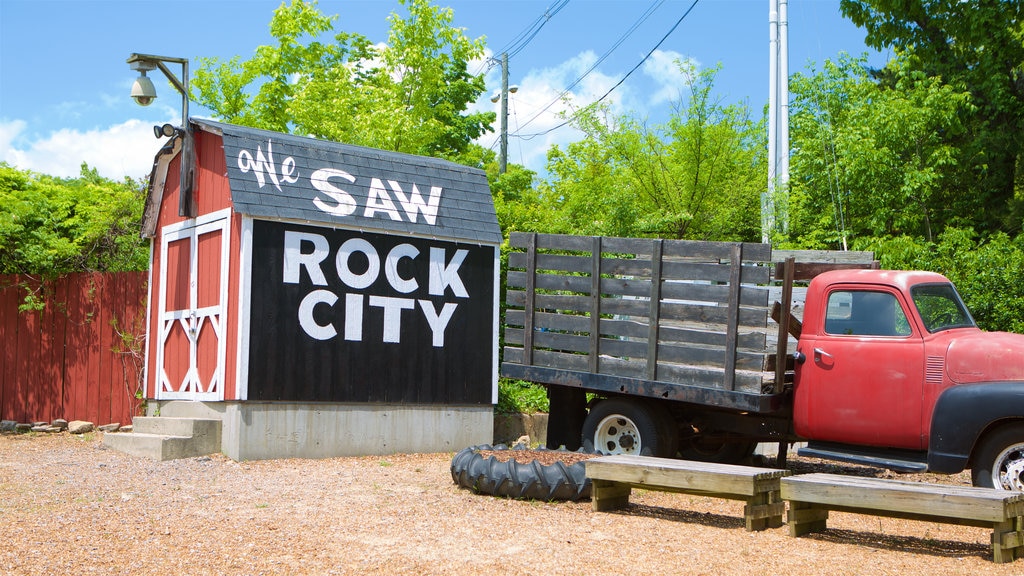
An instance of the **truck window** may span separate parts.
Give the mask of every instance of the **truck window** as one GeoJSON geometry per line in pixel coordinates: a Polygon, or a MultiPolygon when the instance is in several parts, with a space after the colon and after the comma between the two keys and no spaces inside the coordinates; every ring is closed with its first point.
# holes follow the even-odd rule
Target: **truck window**
{"type": "Polygon", "coordinates": [[[911,287],[911,295],[921,317],[926,330],[930,333],[952,328],[975,327],[976,325],[963,303],[955,289],[951,284],[922,284],[911,287]]]}
{"type": "Polygon", "coordinates": [[[875,336],[907,336],[911,334],[910,325],[904,312],[894,295],[885,292],[853,290],[834,291],[829,295],[825,323],[825,332],[836,335],[875,336]]]}

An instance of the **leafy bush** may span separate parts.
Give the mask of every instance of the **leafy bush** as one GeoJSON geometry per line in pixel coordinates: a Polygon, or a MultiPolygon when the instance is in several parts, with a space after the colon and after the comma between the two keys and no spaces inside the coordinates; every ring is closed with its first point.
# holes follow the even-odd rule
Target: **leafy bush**
{"type": "Polygon", "coordinates": [[[0,273],[52,276],[70,272],[97,271],[144,271],[148,265],[148,241],[139,236],[145,197],[144,183],[128,180],[117,182],[99,176],[96,170],[83,164],[79,178],[60,178],[20,170],[0,162],[0,273]]]}
{"type": "Polygon", "coordinates": [[[1024,333],[1024,236],[1012,238],[1002,232],[980,240],[972,229],[948,228],[939,237],[938,242],[930,243],[905,237],[876,240],[865,245],[865,249],[874,250],[885,269],[920,269],[942,273],[954,283],[979,325],[986,330],[1024,333]]]}
{"type": "Polygon", "coordinates": [[[501,379],[498,386],[498,403],[496,407],[496,413],[503,414],[548,412],[549,407],[546,388],[533,383],[519,380],[501,379]]]}

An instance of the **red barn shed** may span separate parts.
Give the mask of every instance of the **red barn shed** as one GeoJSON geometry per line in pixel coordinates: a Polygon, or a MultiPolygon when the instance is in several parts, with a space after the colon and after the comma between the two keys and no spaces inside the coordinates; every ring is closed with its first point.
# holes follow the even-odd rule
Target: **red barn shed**
{"type": "Polygon", "coordinates": [[[193,119],[195,169],[191,179],[193,217],[179,216],[181,138],[176,137],[157,155],[142,233],[152,239],[145,390],[149,415],[218,418],[221,422],[221,451],[236,460],[443,451],[491,441],[497,386],[499,247],[502,239],[486,177],[481,170],[438,160],[193,119]]]}

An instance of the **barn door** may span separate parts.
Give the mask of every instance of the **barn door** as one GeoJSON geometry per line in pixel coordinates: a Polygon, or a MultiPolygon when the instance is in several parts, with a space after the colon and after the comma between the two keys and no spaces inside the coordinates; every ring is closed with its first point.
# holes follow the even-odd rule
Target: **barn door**
{"type": "Polygon", "coordinates": [[[156,398],[203,401],[224,400],[224,377],[229,211],[225,210],[165,228],[163,232],[160,280],[158,365],[159,369],[156,398]]]}

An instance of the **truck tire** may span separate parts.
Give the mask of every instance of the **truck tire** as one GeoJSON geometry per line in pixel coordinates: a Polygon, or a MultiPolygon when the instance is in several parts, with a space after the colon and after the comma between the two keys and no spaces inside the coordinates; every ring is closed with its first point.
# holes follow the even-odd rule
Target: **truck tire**
{"type": "Polygon", "coordinates": [[[703,438],[698,436],[682,440],[679,449],[680,457],[687,460],[726,464],[737,464],[742,462],[752,455],[757,446],[756,442],[742,441],[727,441],[703,438]]]}
{"type": "Polygon", "coordinates": [[[485,458],[481,452],[508,449],[503,445],[481,445],[463,449],[452,458],[451,469],[453,481],[460,486],[479,493],[512,498],[545,501],[564,500],[575,501],[591,497],[591,483],[585,472],[585,462],[581,461],[568,465],[562,462],[544,465],[535,461],[524,463],[512,459],[502,462],[492,455],[485,458]]]}
{"type": "Polygon", "coordinates": [[[1024,423],[1015,423],[1000,427],[986,436],[980,444],[973,460],[972,473],[972,483],[976,486],[993,488],[1012,491],[1024,491],[1024,423]]]}
{"type": "Polygon", "coordinates": [[[605,454],[626,454],[665,457],[675,457],[678,435],[675,424],[668,412],[655,405],[641,401],[616,398],[601,401],[592,407],[584,421],[582,432],[582,443],[584,451],[597,452],[605,454]]]}

